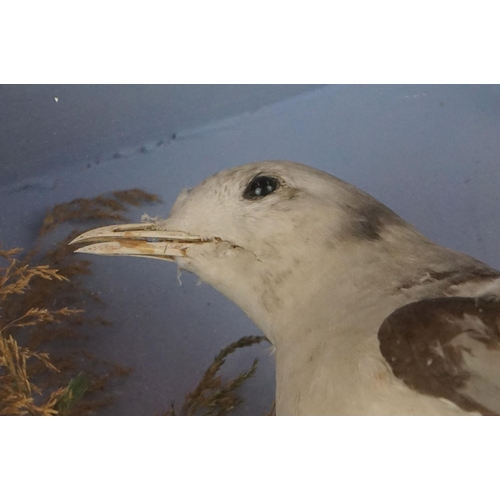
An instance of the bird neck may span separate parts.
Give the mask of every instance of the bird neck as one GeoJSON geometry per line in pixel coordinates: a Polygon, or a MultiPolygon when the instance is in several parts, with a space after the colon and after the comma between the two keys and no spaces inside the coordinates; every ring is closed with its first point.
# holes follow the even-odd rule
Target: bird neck
{"type": "Polygon", "coordinates": [[[277,349],[289,343],[308,343],[309,331],[323,332],[329,342],[336,332],[347,332],[351,335],[375,335],[383,319],[396,308],[425,296],[442,296],[454,278],[468,269],[476,269],[478,265],[488,268],[468,256],[449,250],[428,240],[409,226],[395,234],[388,232],[381,240],[357,243],[348,242],[349,247],[340,245],[332,249],[326,257],[323,251],[311,252],[302,259],[289,259],[283,258],[255,274],[260,286],[254,286],[255,292],[248,309],[248,296],[239,304],[263,331],[277,349]]]}

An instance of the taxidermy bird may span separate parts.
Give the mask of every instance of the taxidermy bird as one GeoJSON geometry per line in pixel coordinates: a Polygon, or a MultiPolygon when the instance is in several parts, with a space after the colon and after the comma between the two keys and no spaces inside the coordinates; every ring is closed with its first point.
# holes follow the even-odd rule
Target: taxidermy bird
{"type": "Polygon", "coordinates": [[[279,160],[249,164],[217,173],[194,188],[182,191],[166,220],[104,227],[84,233],[72,242],[87,244],[77,252],[163,259],[193,273],[236,303],[256,323],[276,349],[276,415],[433,415],[500,414],[500,273],[471,257],[442,247],[426,238],[387,207],[360,190],[324,172],[299,164],[279,160]]]}

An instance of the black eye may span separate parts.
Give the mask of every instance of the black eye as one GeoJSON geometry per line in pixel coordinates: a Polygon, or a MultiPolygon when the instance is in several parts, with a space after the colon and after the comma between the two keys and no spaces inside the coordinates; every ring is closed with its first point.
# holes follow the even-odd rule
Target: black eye
{"type": "Polygon", "coordinates": [[[277,190],[280,185],[278,179],[272,177],[266,176],[258,176],[251,181],[244,191],[243,196],[246,199],[250,199],[252,200],[264,197],[272,193],[277,190]]]}

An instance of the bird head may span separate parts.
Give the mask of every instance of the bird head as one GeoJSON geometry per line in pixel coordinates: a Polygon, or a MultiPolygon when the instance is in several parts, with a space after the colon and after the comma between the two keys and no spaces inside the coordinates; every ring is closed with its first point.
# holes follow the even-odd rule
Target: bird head
{"type": "Polygon", "coordinates": [[[310,301],[320,288],[326,276],[336,272],[323,263],[325,252],[330,256],[328,266],[344,267],[343,256],[361,240],[378,241],[388,226],[405,224],[400,218],[382,204],[356,188],[324,172],[292,162],[271,161],[250,164],[219,172],[192,189],[181,191],[167,219],[141,223],[109,226],[92,230],[77,237],[72,244],[86,244],[76,252],[96,254],[135,256],[175,261],[180,268],[194,273],[238,304],[268,336],[280,311],[303,304],[306,296],[310,301]]]}

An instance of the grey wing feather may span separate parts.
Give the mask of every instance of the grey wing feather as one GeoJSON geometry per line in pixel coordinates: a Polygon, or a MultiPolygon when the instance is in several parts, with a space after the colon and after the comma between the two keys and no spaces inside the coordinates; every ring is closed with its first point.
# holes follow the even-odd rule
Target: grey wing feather
{"type": "Polygon", "coordinates": [[[406,305],[398,309],[385,320],[378,333],[381,352],[391,367],[394,375],[404,381],[406,385],[421,393],[450,400],[466,411],[473,411],[488,415],[500,415],[500,300],[489,297],[448,297],[446,298],[426,299],[406,305]]]}

